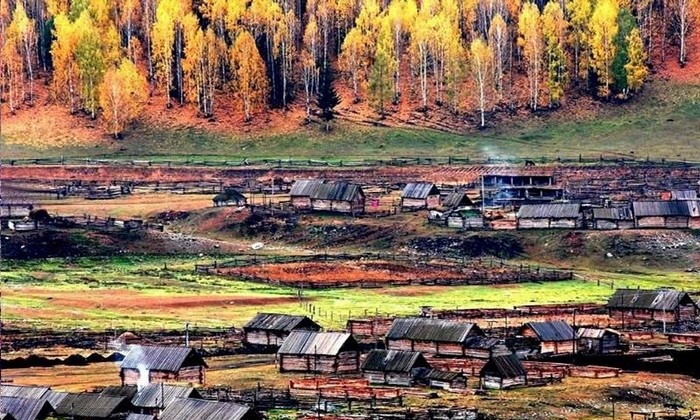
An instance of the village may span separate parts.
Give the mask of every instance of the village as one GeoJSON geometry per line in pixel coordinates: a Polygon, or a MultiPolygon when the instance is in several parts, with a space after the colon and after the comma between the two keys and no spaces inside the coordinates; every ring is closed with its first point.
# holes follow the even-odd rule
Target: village
{"type": "MultiPolygon", "coordinates": [[[[354,223],[375,227],[387,223],[411,226],[411,244],[425,237],[496,232],[588,231],[601,232],[692,232],[700,228],[699,169],[693,166],[492,166],[408,170],[301,170],[250,169],[230,171],[227,179],[210,171],[159,182],[150,168],[139,178],[127,170],[109,179],[71,167],[54,168],[54,177],[13,167],[4,176],[0,219],[9,248],[3,253],[17,260],[67,257],[31,243],[33,235],[99,234],[101,238],[119,238],[128,234],[144,244],[174,232],[194,217],[223,215],[243,221],[229,243],[209,241],[211,256],[202,251],[187,273],[199,282],[234,280],[256,287],[280,287],[293,297],[287,311],[250,307],[243,323],[215,329],[203,324],[169,332],[119,326],[101,330],[29,327],[21,317],[3,321],[1,405],[4,419],[28,420],[41,419],[221,419],[246,420],[288,418],[465,420],[470,419],[541,418],[525,407],[521,416],[503,414],[498,399],[531,397],[530,390],[561,392],[579,387],[603,387],[608,394],[604,408],[578,408],[590,414],[557,418],[691,419],[697,405],[674,397],[632,398],[620,389],[660,373],[675,381],[700,379],[696,363],[700,333],[698,292],[677,287],[671,280],[649,289],[605,278],[587,279],[577,267],[553,265],[522,257],[522,250],[506,256],[498,244],[492,254],[466,248],[460,255],[425,249],[407,251],[364,233],[352,240],[331,237],[354,223]],[[450,308],[433,302],[402,308],[400,315],[381,310],[323,308],[310,292],[357,289],[381,290],[398,295],[409,288],[497,287],[527,284],[554,285],[567,282],[597,283],[597,301],[573,301],[567,296],[515,305],[506,301],[497,307],[461,305],[450,308]],[[85,370],[94,378],[63,388],[57,378],[85,370]],[[300,228],[322,232],[313,244],[294,232],[300,228]],[[181,217],[167,213],[174,202],[192,205],[181,217]],[[136,215],[139,197],[151,197],[154,203],[136,215]],[[268,251],[272,243],[288,244],[284,252],[268,251]]],[[[163,258],[162,273],[168,272],[168,258],[163,258]]]]}

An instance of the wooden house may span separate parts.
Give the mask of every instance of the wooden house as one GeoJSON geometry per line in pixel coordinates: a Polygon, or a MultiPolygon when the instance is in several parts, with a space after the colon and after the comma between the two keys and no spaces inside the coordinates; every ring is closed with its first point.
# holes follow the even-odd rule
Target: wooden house
{"type": "Polygon", "coordinates": [[[607,328],[580,328],[576,330],[577,348],[577,353],[592,354],[609,354],[622,352],[621,339],[621,334],[613,329],[607,328]]]}
{"type": "Polygon", "coordinates": [[[690,220],[693,213],[698,214],[698,201],[692,201],[674,200],[672,201],[637,201],[633,202],[633,211],[635,222],[635,227],[640,228],[666,228],[670,229],[677,228],[686,228],[690,227],[690,220]]]}
{"type": "Polygon", "coordinates": [[[454,209],[466,207],[471,207],[475,206],[473,202],[464,191],[453,191],[448,194],[442,201],[441,207],[445,209],[454,209]]]}
{"type": "Polygon", "coordinates": [[[306,316],[302,316],[268,313],[258,313],[256,316],[243,326],[244,336],[243,345],[273,348],[278,348],[291,331],[296,330],[317,331],[321,331],[321,326],[306,316]]]}
{"type": "Polygon", "coordinates": [[[360,356],[359,345],[352,335],[347,333],[322,332],[295,330],[290,333],[281,346],[277,353],[277,361],[280,372],[297,372],[335,374],[352,373],[358,372],[360,365],[360,356]]]}
{"type": "Polygon", "coordinates": [[[121,369],[120,374],[122,385],[143,385],[152,383],[183,382],[204,385],[207,365],[201,356],[193,349],[186,347],[146,346],[132,346],[129,352],[121,363],[121,369]]]}
{"type": "Polygon", "coordinates": [[[413,386],[419,378],[429,370],[430,366],[421,353],[395,350],[372,350],[366,357],[362,365],[361,370],[364,377],[372,384],[381,384],[399,386],[413,386]]]}
{"type": "Polygon", "coordinates": [[[77,394],[67,394],[58,405],[55,410],[57,417],[77,420],[119,419],[126,417],[131,409],[131,405],[128,398],[122,397],[104,395],[97,393],[81,393],[77,394]]]}
{"type": "Polygon", "coordinates": [[[632,211],[629,207],[612,207],[608,208],[594,208],[592,212],[592,223],[591,228],[599,230],[616,230],[631,229],[635,227],[634,219],[632,211]]]}
{"type": "Polygon", "coordinates": [[[214,207],[231,206],[245,206],[247,202],[247,198],[243,194],[237,190],[233,188],[226,188],[222,193],[218,194],[213,198],[214,207]]]}
{"type": "Polygon", "coordinates": [[[527,384],[527,374],[521,362],[516,356],[511,354],[509,355],[496,356],[490,359],[483,367],[480,372],[480,382],[482,388],[491,389],[505,389],[517,386],[522,386],[527,384]]]}
{"type": "Polygon", "coordinates": [[[505,344],[505,340],[493,337],[488,337],[477,335],[473,335],[468,337],[464,344],[464,355],[471,358],[480,359],[488,359],[494,356],[509,354],[511,354],[511,352],[505,344]]]}
{"type": "Polygon", "coordinates": [[[528,322],[520,328],[519,335],[535,340],[538,344],[538,350],[540,354],[569,354],[574,352],[576,338],[574,330],[567,322],[561,321],[528,322]]]}
{"type": "Polygon", "coordinates": [[[433,369],[423,376],[422,381],[428,386],[432,388],[437,388],[447,390],[464,390],[467,386],[467,376],[464,374],[459,372],[443,371],[433,369]]]}
{"type": "Polygon", "coordinates": [[[439,207],[441,205],[440,196],[440,191],[435,184],[426,182],[419,182],[415,183],[409,183],[402,189],[400,206],[402,210],[434,209],[439,207]]]}
{"type": "Polygon", "coordinates": [[[476,324],[439,319],[421,318],[396,318],[392,324],[386,336],[386,348],[390,350],[417,351],[428,354],[451,356],[465,356],[469,353],[466,347],[470,337],[485,335],[476,324]]]}
{"type": "Polygon", "coordinates": [[[43,420],[50,417],[54,411],[52,407],[46,399],[42,398],[37,399],[27,398],[2,396],[0,399],[0,412],[12,416],[6,418],[13,418],[17,420],[43,420]]]}
{"type": "Polygon", "coordinates": [[[145,414],[157,414],[174,402],[179,399],[187,398],[202,399],[201,395],[195,388],[186,386],[178,386],[160,383],[161,384],[150,384],[143,387],[131,398],[131,403],[135,411],[145,414]]]}
{"type": "Polygon", "coordinates": [[[355,215],[363,213],[365,209],[365,195],[362,189],[358,184],[354,184],[347,182],[333,182],[321,180],[299,180],[295,182],[290,191],[290,198],[292,206],[298,210],[315,211],[324,211],[355,215]]]}
{"type": "Polygon", "coordinates": [[[642,289],[618,289],[608,301],[607,306],[610,317],[624,321],[664,321],[670,323],[695,320],[698,315],[698,306],[688,293],[669,289],[646,290],[642,289]]]}
{"type": "Polygon", "coordinates": [[[568,229],[577,229],[583,227],[583,217],[580,203],[553,203],[549,204],[539,204],[523,205],[518,211],[516,217],[517,229],[547,229],[551,228],[568,229]]]}
{"type": "Polygon", "coordinates": [[[546,203],[562,199],[564,195],[563,189],[556,187],[554,178],[551,173],[525,174],[513,174],[502,173],[498,174],[493,174],[483,175],[482,180],[482,198],[484,205],[488,207],[501,206],[519,206],[525,204],[537,204],[546,203]]]}
{"type": "Polygon", "coordinates": [[[166,407],[159,417],[159,420],[257,420],[261,419],[260,415],[254,410],[244,405],[231,402],[221,402],[187,398],[188,399],[177,399],[166,407]]]}
{"type": "Polygon", "coordinates": [[[484,228],[484,219],[480,210],[472,207],[468,207],[464,208],[458,208],[451,211],[447,214],[446,219],[447,227],[458,229],[480,229],[484,228]]]}

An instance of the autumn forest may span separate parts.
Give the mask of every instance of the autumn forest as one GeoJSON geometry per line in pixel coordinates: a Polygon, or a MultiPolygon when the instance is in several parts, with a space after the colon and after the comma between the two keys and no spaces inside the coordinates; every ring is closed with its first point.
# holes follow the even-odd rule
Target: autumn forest
{"type": "Polygon", "coordinates": [[[321,0],[0,0],[1,93],[3,105],[11,114],[34,103],[39,78],[45,81],[53,101],[93,119],[100,119],[108,132],[117,136],[140,116],[149,97],[162,96],[166,107],[178,105],[195,107],[202,118],[216,116],[218,99],[233,100],[247,122],[266,109],[298,106],[307,115],[331,119],[339,100],[337,89],[347,93],[355,104],[365,103],[379,119],[391,111],[391,106],[407,101],[418,110],[440,107],[454,113],[474,113],[481,126],[487,125],[489,111],[516,105],[533,109],[561,107],[572,93],[602,101],[627,100],[644,87],[656,55],[671,57],[683,64],[688,58],[688,37],[699,13],[697,0],[535,0],[321,0]]]}

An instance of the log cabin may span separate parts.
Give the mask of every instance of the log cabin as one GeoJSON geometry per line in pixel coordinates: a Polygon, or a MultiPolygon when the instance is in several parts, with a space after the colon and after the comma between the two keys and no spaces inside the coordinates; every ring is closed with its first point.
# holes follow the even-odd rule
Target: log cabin
{"type": "Polygon", "coordinates": [[[408,183],[402,191],[400,205],[402,210],[437,209],[441,204],[440,195],[440,191],[435,184],[426,182],[418,182],[416,183],[408,183]]]}
{"type": "Polygon", "coordinates": [[[620,353],[624,350],[621,344],[621,334],[613,329],[607,328],[579,328],[576,330],[577,344],[577,352],[585,354],[609,354],[620,353]]]}
{"type": "Polygon", "coordinates": [[[554,203],[550,204],[531,204],[523,205],[518,211],[516,217],[516,223],[517,229],[548,229],[552,228],[565,229],[577,229],[583,227],[583,217],[580,203],[554,203]]]}
{"type": "Polygon", "coordinates": [[[160,420],[261,420],[260,415],[254,410],[244,405],[231,402],[221,402],[187,398],[188,399],[177,399],[166,408],[159,417],[160,420]]]}
{"type": "Polygon", "coordinates": [[[120,374],[122,385],[141,385],[153,383],[183,382],[195,384],[204,384],[207,365],[201,356],[193,349],[186,347],[142,346],[132,346],[129,352],[121,363],[120,374]]]}
{"type": "Polygon", "coordinates": [[[526,323],[520,328],[519,335],[523,337],[532,339],[537,342],[539,354],[570,354],[574,352],[575,342],[576,338],[574,330],[569,324],[562,320],[556,321],[530,322],[526,323]]]}
{"type": "Polygon", "coordinates": [[[592,228],[599,230],[616,230],[631,229],[635,227],[634,219],[632,211],[629,207],[611,207],[609,208],[594,208],[592,214],[592,228]]]}
{"type": "Polygon", "coordinates": [[[364,377],[372,384],[377,384],[409,387],[414,385],[420,377],[430,370],[430,366],[421,353],[395,350],[375,350],[371,351],[366,357],[362,365],[361,370],[364,377]]]}
{"type": "Polygon", "coordinates": [[[280,347],[284,340],[292,330],[321,331],[321,326],[306,316],[301,316],[270,313],[259,313],[247,323],[243,326],[244,336],[243,344],[249,347],[258,347],[264,349],[276,349],[280,347]]]}
{"type": "Polygon", "coordinates": [[[386,348],[390,350],[417,351],[428,354],[451,356],[466,356],[468,352],[467,344],[470,337],[484,335],[482,330],[475,324],[448,320],[424,318],[396,318],[392,324],[386,336],[386,348]]]}
{"type": "Polygon", "coordinates": [[[527,374],[521,362],[516,356],[511,354],[493,357],[484,365],[479,374],[480,378],[481,387],[488,389],[505,389],[517,386],[522,386],[527,384],[527,374]]]}
{"type": "Polygon", "coordinates": [[[641,321],[660,321],[670,323],[686,321],[693,321],[698,315],[698,306],[688,293],[669,289],[646,290],[642,289],[618,289],[608,301],[607,306],[610,317],[624,322],[641,321]]]}
{"type": "Polygon", "coordinates": [[[290,333],[281,346],[277,353],[277,361],[280,372],[295,372],[336,374],[357,373],[360,366],[360,356],[359,345],[352,335],[347,333],[322,332],[295,330],[290,333]]]}
{"type": "Polygon", "coordinates": [[[303,211],[323,211],[355,215],[364,213],[365,209],[365,195],[360,185],[342,181],[334,182],[322,180],[299,180],[295,182],[290,191],[290,196],[291,204],[295,209],[303,211]]]}

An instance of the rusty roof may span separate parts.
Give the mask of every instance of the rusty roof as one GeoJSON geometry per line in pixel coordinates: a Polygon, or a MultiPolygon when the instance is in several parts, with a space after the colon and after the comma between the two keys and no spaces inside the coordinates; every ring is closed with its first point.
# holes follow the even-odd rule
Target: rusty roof
{"type": "Polygon", "coordinates": [[[514,354],[495,356],[489,359],[480,372],[480,376],[482,377],[486,375],[504,378],[514,378],[527,375],[527,374],[520,360],[514,354]]]}
{"type": "Polygon", "coordinates": [[[136,407],[143,408],[153,408],[166,407],[179,398],[201,398],[200,394],[193,387],[170,385],[162,384],[149,384],[145,386],[134,395],[130,402],[136,407]]]}
{"type": "Polygon", "coordinates": [[[386,337],[389,339],[405,339],[421,341],[430,341],[457,343],[464,344],[468,336],[473,332],[481,335],[481,330],[474,323],[470,323],[439,319],[427,318],[396,318],[392,324],[386,337]]]}
{"type": "Polygon", "coordinates": [[[439,189],[433,183],[425,182],[418,182],[416,183],[408,183],[404,188],[401,194],[401,198],[418,199],[427,199],[431,195],[439,195],[440,193],[439,189]]]}
{"type": "Polygon", "coordinates": [[[272,313],[258,313],[249,321],[244,325],[243,329],[256,329],[288,332],[298,328],[320,330],[320,326],[308,317],[299,315],[292,315],[272,313]]]}
{"type": "Polygon", "coordinates": [[[428,368],[429,364],[420,352],[389,350],[382,350],[374,349],[368,354],[362,366],[362,370],[407,373],[415,368],[422,367],[428,368]]]}
{"type": "Polygon", "coordinates": [[[581,213],[581,207],[580,203],[549,203],[547,204],[526,204],[520,207],[517,213],[518,218],[540,219],[542,218],[546,219],[551,218],[555,219],[568,218],[578,218],[581,213]]]}
{"type": "Polygon", "coordinates": [[[351,334],[347,333],[306,331],[302,330],[293,330],[284,341],[277,354],[306,355],[318,355],[335,356],[344,350],[358,350],[359,346],[351,334]]]}
{"type": "Polygon", "coordinates": [[[574,330],[568,323],[562,320],[555,321],[529,322],[524,324],[523,328],[528,328],[528,327],[534,331],[540,341],[563,341],[572,340],[574,337],[574,330]]]}
{"type": "Polygon", "coordinates": [[[162,346],[146,346],[134,345],[121,363],[121,369],[146,369],[151,370],[176,372],[186,365],[189,366],[207,366],[203,359],[197,354],[195,350],[188,347],[162,346]]]}
{"type": "Polygon", "coordinates": [[[245,418],[258,418],[258,416],[247,406],[229,402],[219,402],[194,399],[177,399],[166,408],[160,416],[160,420],[241,420],[245,418]]]}
{"type": "Polygon", "coordinates": [[[643,290],[645,289],[619,289],[611,296],[606,307],[611,308],[646,309],[653,310],[666,310],[671,311],[676,309],[681,304],[692,304],[697,306],[693,299],[685,292],[669,289],[643,290]]]}

